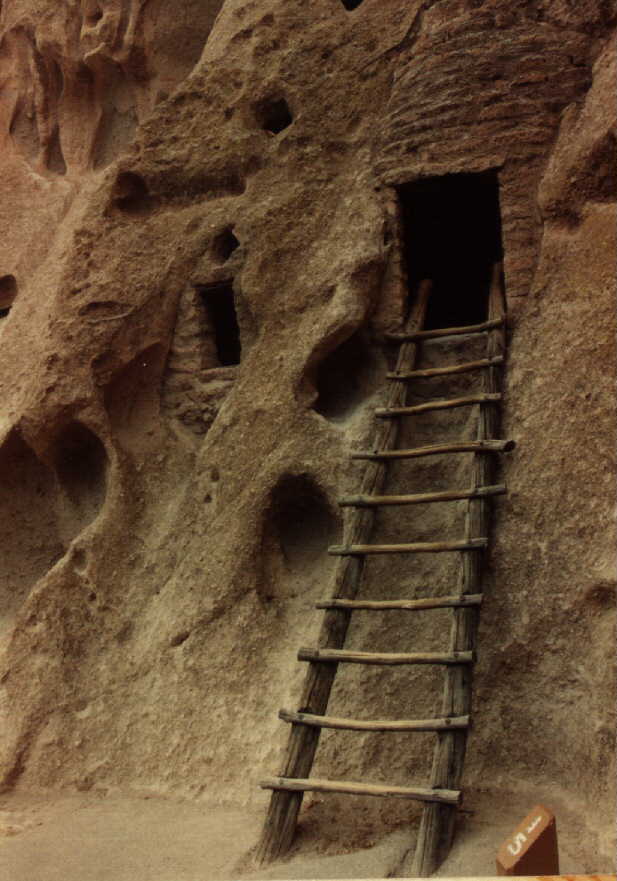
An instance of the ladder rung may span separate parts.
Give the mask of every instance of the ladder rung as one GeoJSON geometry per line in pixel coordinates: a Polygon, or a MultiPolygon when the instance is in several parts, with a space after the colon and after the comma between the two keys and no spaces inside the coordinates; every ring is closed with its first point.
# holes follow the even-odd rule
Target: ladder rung
{"type": "Polygon", "coordinates": [[[318,601],[314,606],[319,609],[370,610],[378,611],[397,610],[409,611],[476,606],[480,606],[482,602],[482,594],[468,594],[459,596],[430,597],[413,600],[393,600],[383,601],[332,599],[318,601]]]}
{"type": "Polygon", "coordinates": [[[456,729],[465,729],[469,727],[470,719],[468,715],[448,718],[415,720],[382,720],[370,721],[341,718],[297,712],[292,712],[282,709],[279,713],[279,719],[292,724],[300,724],[315,727],[340,730],[410,732],[446,731],[456,729]]]}
{"type": "Polygon", "coordinates": [[[314,778],[309,779],[276,777],[262,780],[259,785],[264,789],[281,790],[301,792],[309,791],[342,793],[356,795],[400,798],[454,805],[460,804],[461,798],[461,792],[457,790],[435,789],[420,787],[406,787],[333,781],[314,778]]]}
{"type": "Polygon", "coordinates": [[[376,417],[389,418],[422,413],[437,410],[447,409],[477,404],[492,403],[496,403],[502,400],[501,394],[497,393],[484,393],[453,399],[449,399],[430,401],[423,404],[406,407],[379,408],[375,410],[376,417]]]}
{"type": "Polygon", "coordinates": [[[403,342],[457,335],[482,333],[505,324],[505,317],[494,319],[479,324],[438,329],[421,331],[412,334],[398,333],[390,333],[385,335],[387,339],[394,341],[403,342]]]}
{"type": "Polygon", "coordinates": [[[496,356],[489,359],[483,359],[476,361],[442,367],[417,370],[411,371],[404,373],[387,373],[386,378],[391,380],[404,381],[420,378],[428,378],[439,376],[463,373],[478,369],[482,369],[497,365],[502,364],[504,360],[503,356],[496,356]]]}
{"type": "Polygon", "coordinates": [[[329,554],[342,556],[372,554],[397,553],[421,553],[478,550],[488,547],[488,538],[476,538],[476,539],[448,542],[424,542],[400,544],[378,545],[366,545],[332,546],[327,549],[329,554]]]}
{"type": "Polygon", "coordinates": [[[405,505],[438,502],[444,502],[465,499],[481,498],[505,494],[507,490],[506,485],[495,485],[463,490],[457,490],[407,495],[377,496],[353,496],[341,498],[337,503],[342,507],[371,507],[405,505]]]}
{"type": "Polygon", "coordinates": [[[473,651],[399,653],[385,653],[359,652],[347,650],[302,648],[298,652],[297,657],[299,661],[306,661],[330,663],[351,663],[388,666],[428,664],[433,665],[452,665],[473,663],[475,659],[473,651]]]}
{"type": "Polygon", "coordinates": [[[435,455],[440,455],[453,453],[510,452],[515,448],[516,444],[514,440],[501,440],[489,439],[487,440],[465,441],[430,445],[413,449],[394,449],[374,452],[370,451],[363,451],[352,453],[351,458],[355,460],[378,460],[407,459],[435,455]]]}

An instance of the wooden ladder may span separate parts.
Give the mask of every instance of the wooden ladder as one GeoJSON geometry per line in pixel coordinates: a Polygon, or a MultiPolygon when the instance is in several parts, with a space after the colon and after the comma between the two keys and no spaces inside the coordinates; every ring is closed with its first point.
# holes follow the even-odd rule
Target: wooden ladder
{"type": "Polygon", "coordinates": [[[391,382],[386,407],[376,410],[379,423],[373,451],[352,454],[368,462],[358,495],[342,499],[340,504],[353,509],[346,545],[329,548],[329,553],[340,556],[332,597],[316,604],[325,611],[318,648],[300,648],[298,660],[309,662],[298,713],[281,709],[279,717],[291,726],[285,761],[280,777],[263,780],[260,787],[273,791],[256,857],[261,865],[284,855],[292,843],[303,795],[307,791],[346,793],[418,800],[424,803],[411,875],[428,877],[447,856],[453,837],[470,716],[472,670],[474,662],[478,611],[483,599],[480,587],[483,551],[487,547],[491,497],[505,493],[506,487],[493,482],[495,454],[511,450],[515,444],[498,439],[501,371],[505,355],[506,327],[505,303],[501,281],[501,264],[494,265],[490,288],[488,320],[482,324],[439,330],[422,330],[432,283],[422,282],[403,333],[389,335],[400,344],[396,368],[387,378],[391,382]],[[363,731],[436,732],[430,786],[388,786],[309,778],[322,728],[363,731]],[[359,720],[325,715],[339,663],[390,665],[440,664],[445,669],[441,717],[429,719],[395,720],[359,720]],[[463,552],[462,576],[457,591],[451,596],[406,600],[373,601],[357,599],[367,555],[397,553],[431,553],[454,551],[463,552]],[[447,650],[439,652],[381,653],[352,651],[343,649],[352,611],[395,609],[402,612],[451,608],[451,630],[447,650]],[[370,544],[376,509],[382,506],[407,505],[466,499],[465,535],[456,541],[370,544]],[[382,495],[389,460],[457,452],[474,452],[471,485],[462,490],[406,495],[382,495]],[[407,449],[396,448],[400,416],[478,404],[480,413],[477,440],[407,449]],[[486,358],[464,364],[423,370],[414,369],[420,344],[425,340],[463,334],[486,334],[487,342],[486,358]],[[406,407],[409,383],[415,379],[461,373],[480,370],[484,376],[483,393],[406,407]]]}

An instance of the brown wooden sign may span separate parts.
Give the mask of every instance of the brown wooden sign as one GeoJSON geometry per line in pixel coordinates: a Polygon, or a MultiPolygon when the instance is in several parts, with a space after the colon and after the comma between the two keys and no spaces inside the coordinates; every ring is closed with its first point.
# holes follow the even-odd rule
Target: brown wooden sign
{"type": "Polygon", "coordinates": [[[537,804],[500,847],[497,856],[496,865],[498,875],[559,875],[559,868],[557,834],[555,816],[545,807],[537,804]]]}

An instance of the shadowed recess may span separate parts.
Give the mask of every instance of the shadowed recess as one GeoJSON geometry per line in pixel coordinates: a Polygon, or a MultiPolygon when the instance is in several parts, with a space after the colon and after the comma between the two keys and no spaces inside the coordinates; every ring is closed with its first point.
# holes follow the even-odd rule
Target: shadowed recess
{"type": "Polygon", "coordinates": [[[58,532],[55,515],[56,490],[53,472],[39,460],[17,431],[12,431],[0,450],[0,519],[3,533],[2,552],[0,556],[0,633],[7,628],[36,581],[47,572],[64,553],[65,548],[58,532]]]}
{"type": "Polygon", "coordinates": [[[358,7],[362,4],[363,0],[341,0],[342,3],[346,10],[351,11],[358,7]]]}
{"type": "Polygon", "coordinates": [[[378,372],[378,361],[363,332],[359,330],[324,358],[317,368],[315,382],[318,394],[313,408],[328,420],[335,422],[345,420],[354,412],[373,391],[378,372]]]}
{"type": "Polygon", "coordinates": [[[241,359],[241,346],[240,333],[235,306],[232,281],[229,280],[205,286],[198,286],[197,291],[205,309],[209,327],[214,333],[217,355],[220,366],[231,366],[239,364],[241,359]]]}
{"type": "Polygon", "coordinates": [[[137,213],[147,210],[150,206],[150,199],[147,185],[144,179],[138,174],[131,172],[122,172],[118,176],[114,185],[112,199],[115,206],[129,213],[137,213]]]}
{"type": "Polygon", "coordinates": [[[281,551],[288,568],[300,571],[320,558],[337,535],[337,521],[323,492],[308,474],[284,475],[273,489],[267,515],[267,520],[281,551]]]}
{"type": "Polygon", "coordinates": [[[267,98],[255,104],[255,114],[258,122],[263,130],[268,131],[274,134],[278,134],[292,124],[293,118],[290,108],[284,98],[267,98]]]}
{"type": "Polygon", "coordinates": [[[74,421],[67,426],[56,441],[52,454],[62,498],[59,509],[63,535],[69,535],[71,539],[96,518],[104,503],[106,493],[108,458],[103,444],[93,432],[80,422],[74,421]]]}
{"type": "Polygon", "coordinates": [[[228,227],[217,235],[213,240],[212,249],[212,258],[218,264],[223,264],[229,259],[234,251],[239,247],[240,243],[236,236],[234,235],[232,227],[228,227]]]}
{"type": "Polygon", "coordinates": [[[10,309],[17,295],[18,288],[16,279],[14,275],[8,274],[0,277],[0,318],[5,317],[9,314],[10,309]]]}
{"type": "Polygon", "coordinates": [[[403,211],[405,232],[405,253],[411,290],[423,279],[433,279],[434,285],[428,307],[425,325],[427,329],[479,323],[486,320],[488,295],[492,264],[502,259],[501,228],[497,172],[489,171],[481,173],[449,174],[441,177],[427,178],[402,186],[399,191],[403,211]]]}
{"type": "Polygon", "coordinates": [[[64,157],[61,144],[60,133],[58,126],[56,126],[51,134],[47,149],[47,167],[52,171],[60,175],[65,175],[67,171],[67,166],[64,157]]]}

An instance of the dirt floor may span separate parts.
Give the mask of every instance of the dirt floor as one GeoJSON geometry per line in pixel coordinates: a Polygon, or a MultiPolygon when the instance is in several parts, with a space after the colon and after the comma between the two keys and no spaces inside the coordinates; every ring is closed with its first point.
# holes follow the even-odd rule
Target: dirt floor
{"type": "MultiPolygon", "coordinates": [[[[153,797],[101,796],[90,792],[60,797],[9,797],[0,801],[0,881],[158,881],[226,881],[230,879],[372,878],[395,877],[403,855],[413,841],[413,834],[401,828],[369,848],[345,853],[343,841],[340,853],[317,853],[306,840],[289,859],[257,872],[250,864],[250,851],[258,836],[263,815],[260,810],[213,807],[204,804],[153,797]]],[[[532,805],[528,797],[511,795],[507,800],[507,807],[499,806],[492,795],[474,796],[462,818],[462,827],[450,856],[437,875],[443,876],[490,875],[494,872],[494,855],[501,842],[532,805]]],[[[594,841],[577,826],[574,813],[570,813],[557,794],[549,801],[557,816],[562,873],[614,871],[614,867],[594,862],[594,841]]]]}

